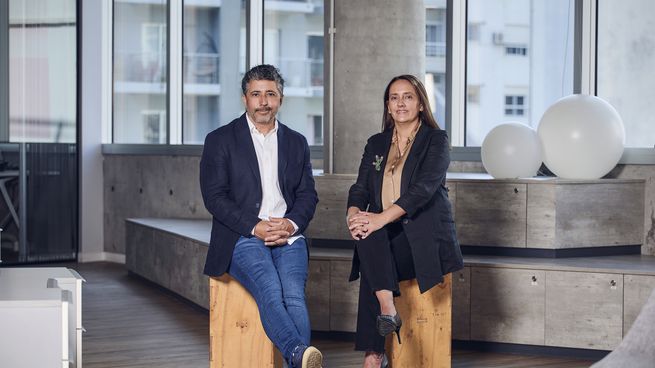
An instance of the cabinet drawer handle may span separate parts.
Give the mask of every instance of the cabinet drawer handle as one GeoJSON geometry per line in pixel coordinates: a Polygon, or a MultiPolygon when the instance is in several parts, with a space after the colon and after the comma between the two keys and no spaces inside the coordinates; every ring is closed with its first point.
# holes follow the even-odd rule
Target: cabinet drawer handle
{"type": "Polygon", "coordinates": [[[536,276],[533,275],[531,278],[532,282],[536,282],[537,280],[536,276]]]}
{"type": "Polygon", "coordinates": [[[616,286],[616,282],[615,280],[611,280],[610,282],[610,286],[614,287],[616,286]]]}
{"type": "Polygon", "coordinates": [[[518,187],[517,189],[515,186],[514,191],[515,194],[519,193],[518,187]]]}

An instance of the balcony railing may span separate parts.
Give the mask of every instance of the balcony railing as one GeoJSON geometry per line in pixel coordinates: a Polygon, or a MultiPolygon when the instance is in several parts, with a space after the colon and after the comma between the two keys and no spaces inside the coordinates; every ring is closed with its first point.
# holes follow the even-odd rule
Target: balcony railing
{"type": "MultiPolygon", "coordinates": [[[[116,53],[114,63],[114,73],[116,82],[156,83],[166,83],[166,65],[164,56],[157,53],[116,53]]],[[[298,58],[279,58],[273,65],[279,68],[286,82],[286,87],[309,89],[321,89],[324,85],[324,61],[320,59],[298,58]]],[[[185,84],[205,84],[218,85],[220,81],[220,55],[216,53],[184,53],[183,76],[185,84]]]]}
{"type": "Polygon", "coordinates": [[[185,53],[183,67],[184,83],[211,84],[219,84],[220,82],[219,78],[220,58],[219,54],[215,53],[185,53]]]}
{"type": "Polygon", "coordinates": [[[167,73],[166,55],[162,53],[149,52],[135,52],[131,53],[117,52],[114,55],[114,75],[116,81],[131,82],[162,83],[166,82],[167,73]]]}
{"type": "Polygon", "coordinates": [[[446,54],[446,46],[445,42],[430,42],[426,41],[426,56],[429,57],[444,57],[446,54]]]}
{"type": "Polygon", "coordinates": [[[300,88],[323,87],[324,83],[324,78],[323,69],[324,63],[322,59],[311,59],[289,58],[280,58],[276,65],[279,69],[285,79],[287,87],[300,88]]]}

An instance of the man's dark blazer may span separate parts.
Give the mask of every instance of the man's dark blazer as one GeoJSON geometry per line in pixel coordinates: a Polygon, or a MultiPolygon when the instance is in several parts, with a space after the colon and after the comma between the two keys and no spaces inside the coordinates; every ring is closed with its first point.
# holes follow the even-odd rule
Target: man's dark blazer
{"type": "MultiPolygon", "coordinates": [[[[256,154],[245,113],[232,122],[209,133],[205,140],[200,166],[200,183],[203,200],[213,219],[210,244],[205,264],[204,273],[210,276],[219,276],[226,272],[231,260],[235,244],[240,236],[251,237],[251,231],[260,220],[258,216],[262,200],[262,183],[256,154]]],[[[309,148],[305,137],[282,124],[278,122],[277,138],[278,142],[278,178],[281,191],[287,206],[285,217],[293,221],[298,227],[298,234],[303,233],[314,214],[318,198],[315,189],[311,166],[309,148]]]]}
{"type": "MultiPolygon", "coordinates": [[[[446,132],[422,124],[406,159],[402,173],[400,196],[395,203],[406,211],[406,215],[401,218],[402,227],[411,247],[418,284],[421,292],[425,292],[435,285],[443,281],[443,275],[463,268],[463,261],[460,248],[456,236],[450,203],[445,185],[446,172],[450,162],[449,153],[450,149],[446,132]]],[[[369,138],[362,158],[356,183],[349,189],[348,208],[353,206],[376,213],[382,212],[381,194],[384,170],[392,138],[392,130],[388,129],[369,138]],[[375,164],[376,156],[383,158],[377,171],[375,164]]],[[[355,250],[350,280],[359,278],[359,257],[355,250]]]]}

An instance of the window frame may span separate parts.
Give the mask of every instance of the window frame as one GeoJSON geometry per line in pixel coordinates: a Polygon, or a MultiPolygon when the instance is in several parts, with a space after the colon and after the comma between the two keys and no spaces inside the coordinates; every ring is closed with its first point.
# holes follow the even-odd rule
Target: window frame
{"type": "MultiPolygon", "coordinates": [[[[466,82],[467,0],[447,0],[446,19],[446,96],[445,127],[452,143],[451,160],[456,161],[481,161],[480,147],[464,147],[466,132],[466,82]]],[[[596,62],[597,16],[598,0],[574,0],[574,79],[573,93],[596,95],[596,62]]],[[[324,6],[325,12],[324,24],[325,46],[324,112],[323,124],[324,130],[323,143],[325,173],[332,173],[333,139],[334,123],[332,119],[334,84],[333,65],[334,61],[333,48],[335,28],[333,0],[325,0],[324,6]]],[[[165,154],[198,155],[202,152],[202,145],[177,144],[172,141],[165,145],[114,144],[112,135],[113,121],[111,108],[112,92],[107,92],[105,102],[105,114],[103,133],[103,154],[165,154]]],[[[263,62],[264,24],[264,0],[246,0],[246,67],[253,66],[263,62]]],[[[655,164],[655,150],[648,148],[638,148],[626,147],[619,164],[655,164]]],[[[113,55],[111,35],[113,31],[113,16],[109,10],[109,34],[104,43],[109,45],[109,50],[105,47],[108,59],[112,61],[113,55]]],[[[111,73],[113,67],[112,63],[108,63],[108,74],[105,78],[111,91],[113,84],[111,73]]],[[[171,0],[172,5],[178,0],[171,0]]],[[[183,57],[180,49],[179,58],[183,57]]],[[[169,131],[168,138],[173,135],[169,131]]],[[[173,115],[169,113],[169,120],[173,115]]]]}
{"type": "Polygon", "coordinates": [[[505,116],[512,117],[524,117],[527,110],[525,106],[525,102],[527,98],[525,95],[509,94],[505,94],[504,97],[505,101],[504,108],[505,116]],[[510,113],[507,112],[510,111],[510,113]]]}
{"type": "MultiPolygon", "coordinates": [[[[466,133],[466,62],[467,14],[468,0],[447,0],[448,19],[447,26],[447,82],[446,89],[448,101],[446,107],[446,128],[449,134],[453,148],[451,152],[451,160],[456,161],[481,161],[480,147],[468,147],[464,145],[466,133]]],[[[596,76],[598,0],[574,0],[574,62],[573,93],[596,95],[596,76]]],[[[624,152],[618,164],[655,164],[655,150],[648,148],[625,147],[624,152]]]]}

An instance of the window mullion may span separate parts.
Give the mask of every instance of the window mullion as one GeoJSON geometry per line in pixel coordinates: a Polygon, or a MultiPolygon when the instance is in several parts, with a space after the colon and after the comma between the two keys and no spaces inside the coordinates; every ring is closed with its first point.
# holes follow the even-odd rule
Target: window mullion
{"type": "Polygon", "coordinates": [[[113,111],[112,107],[113,99],[113,0],[102,0],[102,35],[101,56],[102,88],[101,97],[102,134],[101,143],[113,143],[113,111]]]}
{"type": "Polygon", "coordinates": [[[250,0],[248,3],[248,28],[247,43],[248,53],[247,57],[248,61],[247,69],[263,63],[264,57],[263,46],[264,48],[264,0],[250,0]]]}
{"type": "Polygon", "coordinates": [[[183,35],[183,0],[169,0],[169,53],[168,58],[169,62],[168,97],[168,144],[182,144],[182,104],[183,88],[182,71],[183,49],[182,45],[183,35]]]}
{"type": "Polygon", "coordinates": [[[580,44],[576,45],[576,49],[580,50],[575,61],[577,74],[574,78],[575,89],[574,92],[591,95],[596,95],[596,47],[597,29],[596,25],[597,21],[597,0],[578,0],[576,8],[576,11],[580,13],[576,18],[577,23],[575,28],[577,33],[575,38],[580,44]]]}
{"type": "Polygon", "coordinates": [[[447,22],[450,29],[450,36],[447,40],[448,56],[447,73],[448,77],[447,104],[446,119],[450,127],[451,144],[454,146],[464,146],[465,144],[466,75],[466,26],[467,22],[466,15],[467,1],[463,1],[449,0],[447,4],[448,9],[448,13],[451,19],[447,22]]]}

